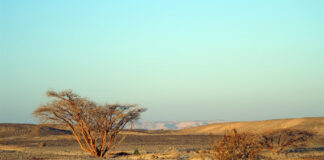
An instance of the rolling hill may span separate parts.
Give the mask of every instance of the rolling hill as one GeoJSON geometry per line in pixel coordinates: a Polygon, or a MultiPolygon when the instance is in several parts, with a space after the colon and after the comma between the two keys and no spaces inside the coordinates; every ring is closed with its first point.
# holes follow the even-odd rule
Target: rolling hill
{"type": "MultiPolygon", "coordinates": [[[[177,121],[155,122],[142,122],[137,124],[133,131],[143,133],[165,134],[188,135],[208,135],[210,134],[219,135],[223,134],[225,130],[230,130],[235,128],[239,131],[247,131],[251,132],[260,133],[266,131],[278,129],[298,129],[311,131],[315,132],[322,137],[324,137],[324,117],[314,117],[312,118],[281,119],[272,120],[258,121],[230,122],[210,121],[177,121]],[[157,132],[160,130],[165,130],[165,132],[157,132]],[[147,129],[145,130],[137,130],[135,129],[147,129]]],[[[0,124],[0,137],[17,136],[37,136],[60,135],[71,135],[71,132],[66,128],[53,125],[45,125],[23,124],[0,124]]]]}
{"type": "Polygon", "coordinates": [[[72,134],[71,131],[60,129],[57,128],[53,126],[42,125],[26,124],[18,124],[2,123],[4,124],[0,124],[0,138],[6,137],[17,136],[40,136],[59,135],[70,135],[72,134]]]}
{"type": "Polygon", "coordinates": [[[197,135],[218,134],[223,134],[225,130],[230,130],[235,128],[239,131],[246,131],[250,132],[259,133],[266,131],[280,129],[299,129],[313,131],[317,133],[319,135],[324,135],[324,117],[315,117],[311,118],[306,118],[284,119],[280,119],[260,121],[255,121],[233,122],[229,122],[213,124],[200,126],[175,131],[171,132],[174,134],[191,135],[197,135]]]}

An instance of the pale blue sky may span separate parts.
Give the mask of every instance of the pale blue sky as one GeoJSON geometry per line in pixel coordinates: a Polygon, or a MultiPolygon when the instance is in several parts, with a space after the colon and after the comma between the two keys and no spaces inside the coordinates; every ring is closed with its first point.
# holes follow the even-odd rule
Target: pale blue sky
{"type": "Polygon", "coordinates": [[[324,0],[279,0],[263,1],[257,0],[227,1],[205,0],[145,0],[106,1],[56,0],[0,0],[0,123],[9,122],[31,123],[35,121],[30,114],[40,105],[48,101],[44,93],[49,89],[71,89],[82,96],[86,96],[100,103],[136,103],[149,109],[142,117],[146,120],[212,120],[219,119],[228,121],[320,116],[324,114],[324,0]]]}

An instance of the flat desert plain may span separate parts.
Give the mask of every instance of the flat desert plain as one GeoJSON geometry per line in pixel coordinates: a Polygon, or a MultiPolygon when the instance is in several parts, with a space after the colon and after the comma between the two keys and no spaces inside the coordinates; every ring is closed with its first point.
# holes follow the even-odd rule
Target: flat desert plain
{"type": "MultiPolygon", "coordinates": [[[[307,160],[324,159],[324,117],[314,117],[312,118],[284,119],[260,121],[236,122],[230,122],[213,124],[179,130],[124,130],[119,134],[120,138],[125,137],[123,141],[110,151],[103,159],[161,159],[207,159],[204,155],[210,148],[214,140],[222,137],[226,130],[237,129],[238,132],[250,132],[257,134],[273,130],[284,129],[294,129],[305,130],[313,132],[315,136],[307,142],[306,146],[290,148],[285,154],[273,154],[266,151],[261,153],[265,159],[302,159],[307,160]],[[138,150],[139,154],[133,154],[135,150],[138,150]]],[[[83,151],[78,144],[71,133],[67,128],[61,128],[60,126],[50,125],[16,124],[0,124],[0,159],[32,159],[36,160],[55,159],[98,159],[83,151]]]]}

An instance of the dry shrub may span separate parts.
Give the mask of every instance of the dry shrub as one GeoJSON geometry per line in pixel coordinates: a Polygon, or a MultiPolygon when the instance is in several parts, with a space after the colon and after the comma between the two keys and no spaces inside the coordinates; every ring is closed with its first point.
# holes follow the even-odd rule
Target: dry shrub
{"type": "Polygon", "coordinates": [[[276,130],[268,132],[263,133],[261,137],[260,142],[265,148],[277,154],[284,153],[284,151],[287,155],[288,151],[285,152],[286,149],[294,147],[302,147],[306,145],[308,140],[312,138],[315,134],[311,132],[303,130],[291,129],[284,129],[280,130],[276,130]]]}
{"type": "Polygon", "coordinates": [[[226,132],[221,139],[217,140],[212,144],[210,154],[212,159],[217,160],[231,160],[236,159],[247,160],[256,159],[257,154],[261,152],[263,148],[258,141],[258,139],[256,135],[249,133],[238,133],[236,129],[232,129],[234,130],[226,131],[226,132]]]}
{"type": "Polygon", "coordinates": [[[287,153],[288,149],[294,147],[302,147],[306,145],[308,140],[314,136],[314,133],[308,131],[292,129],[286,129],[276,130],[269,132],[265,132],[260,135],[250,133],[246,132],[238,133],[236,129],[234,129],[226,132],[220,139],[216,140],[212,140],[211,150],[207,152],[200,152],[200,157],[204,157],[201,159],[208,159],[207,156],[210,159],[219,160],[231,160],[235,159],[246,160],[258,159],[261,157],[260,154],[263,150],[269,150],[273,153],[279,154],[282,153],[287,153]]]}

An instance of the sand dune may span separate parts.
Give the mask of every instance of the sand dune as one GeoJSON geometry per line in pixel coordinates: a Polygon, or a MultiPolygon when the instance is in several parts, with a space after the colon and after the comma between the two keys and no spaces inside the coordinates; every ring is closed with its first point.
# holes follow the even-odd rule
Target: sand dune
{"type": "Polygon", "coordinates": [[[230,130],[234,128],[235,128],[239,131],[246,131],[258,133],[271,130],[278,129],[299,129],[313,131],[320,135],[324,135],[324,117],[315,117],[311,118],[307,118],[285,119],[270,120],[260,121],[256,121],[234,122],[228,122],[201,126],[185,129],[180,130],[172,132],[173,134],[194,135],[219,134],[223,134],[225,130],[230,130]]]}

